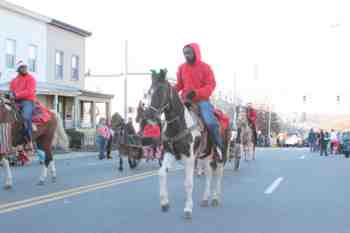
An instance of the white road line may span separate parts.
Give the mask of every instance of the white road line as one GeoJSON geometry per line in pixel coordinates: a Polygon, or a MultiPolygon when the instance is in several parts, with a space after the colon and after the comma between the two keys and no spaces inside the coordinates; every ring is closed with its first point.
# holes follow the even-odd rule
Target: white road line
{"type": "Polygon", "coordinates": [[[283,177],[281,177],[277,178],[265,191],[264,194],[272,194],[277,188],[284,179],[283,177]]]}

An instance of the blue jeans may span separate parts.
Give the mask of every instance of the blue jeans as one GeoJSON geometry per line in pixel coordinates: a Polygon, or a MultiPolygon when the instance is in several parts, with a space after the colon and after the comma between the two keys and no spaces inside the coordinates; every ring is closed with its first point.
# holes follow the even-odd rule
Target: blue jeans
{"type": "Polygon", "coordinates": [[[24,120],[24,127],[25,127],[24,131],[24,135],[29,138],[26,139],[31,140],[32,138],[32,117],[34,106],[34,102],[32,101],[27,100],[23,100],[19,102],[21,106],[22,110],[21,113],[24,120]]]}
{"type": "Polygon", "coordinates": [[[99,152],[99,159],[103,159],[107,156],[105,156],[107,145],[107,141],[104,137],[100,136],[97,136],[96,138],[96,142],[99,152]]]}
{"type": "Polygon", "coordinates": [[[214,114],[214,109],[212,105],[209,101],[202,101],[198,103],[198,104],[200,108],[201,115],[205,124],[207,127],[212,138],[213,138],[214,142],[220,149],[223,154],[224,150],[223,140],[220,134],[220,126],[218,121],[214,114]]]}

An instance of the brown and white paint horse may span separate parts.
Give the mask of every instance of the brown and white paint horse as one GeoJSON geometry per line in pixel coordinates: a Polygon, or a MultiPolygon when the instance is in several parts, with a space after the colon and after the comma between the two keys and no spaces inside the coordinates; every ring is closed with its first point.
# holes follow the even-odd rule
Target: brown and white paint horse
{"type": "MultiPolygon", "coordinates": [[[[54,145],[59,145],[62,149],[67,150],[68,148],[68,138],[64,130],[62,122],[58,114],[54,113],[51,118],[47,123],[38,126],[37,129],[34,133],[33,138],[39,148],[45,152],[45,163],[43,164],[42,171],[38,184],[43,186],[48,174],[48,169],[51,169],[52,181],[56,182],[56,170],[53,158],[52,147],[54,145]]],[[[10,148],[13,146],[21,145],[23,142],[23,135],[21,134],[23,127],[23,121],[21,116],[14,103],[3,97],[0,97],[0,123],[3,133],[6,133],[12,136],[11,139],[0,143],[7,143],[13,145],[2,145],[3,148],[10,148]],[[11,132],[5,132],[9,130],[9,125],[11,125],[11,132]]],[[[6,156],[11,151],[7,149],[7,153],[0,154],[0,160],[3,164],[6,171],[5,184],[5,188],[10,189],[13,184],[11,170],[9,166],[9,162],[6,156]]]]}
{"type": "Polygon", "coordinates": [[[203,146],[202,139],[210,138],[206,135],[202,135],[197,119],[194,113],[188,111],[181,101],[179,95],[166,79],[166,73],[158,77],[152,77],[152,85],[149,91],[149,97],[143,117],[146,119],[151,119],[160,121],[162,115],[164,113],[166,122],[162,129],[162,141],[165,151],[161,167],[159,171],[160,187],[160,202],[161,208],[164,212],[168,211],[170,207],[167,183],[167,176],[168,172],[173,166],[176,160],[183,160],[185,171],[185,189],[186,195],[184,213],[186,218],[192,218],[193,202],[192,196],[193,190],[194,169],[196,156],[200,156],[204,155],[205,171],[207,179],[206,186],[201,205],[208,206],[210,195],[211,183],[213,173],[217,178],[217,184],[214,189],[213,193],[212,206],[218,206],[221,193],[221,185],[224,167],[224,163],[218,163],[215,159],[211,159],[208,155],[213,154],[216,149],[213,145],[203,146]],[[204,151],[200,149],[195,148],[204,148],[204,151]]]}

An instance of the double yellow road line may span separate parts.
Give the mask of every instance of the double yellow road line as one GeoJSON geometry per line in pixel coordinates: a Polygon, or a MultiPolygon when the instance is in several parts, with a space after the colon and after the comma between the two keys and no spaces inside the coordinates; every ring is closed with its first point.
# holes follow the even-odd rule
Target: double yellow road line
{"type": "Polygon", "coordinates": [[[18,210],[23,209],[42,204],[63,199],[70,197],[75,196],[86,193],[95,191],[101,189],[103,189],[122,184],[136,181],[145,179],[146,178],[158,175],[158,171],[149,171],[151,172],[146,172],[139,174],[131,176],[117,178],[110,180],[94,184],[83,186],[62,191],[36,197],[24,200],[13,202],[6,204],[0,205],[0,214],[11,212],[18,210]]]}

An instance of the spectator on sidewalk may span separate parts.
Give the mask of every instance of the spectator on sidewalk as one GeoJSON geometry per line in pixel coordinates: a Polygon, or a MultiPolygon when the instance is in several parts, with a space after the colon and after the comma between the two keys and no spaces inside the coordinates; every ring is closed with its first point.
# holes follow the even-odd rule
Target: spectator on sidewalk
{"type": "Polygon", "coordinates": [[[110,138],[110,133],[109,129],[106,124],[106,120],[105,118],[101,118],[97,127],[96,143],[99,151],[99,159],[102,160],[105,158],[106,158],[106,152],[108,139],[110,138]]]}
{"type": "Polygon", "coordinates": [[[316,150],[316,143],[317,137],[316,139],[316,134],[313,129],[314,128],[311,128],[308,136],[308,143],[310,148],[310,152],[315,152],[316,150]]]}
{"type": "Polygon", "coordinates": [[[327,132],[323,132],[325,131],[321,130],[320,139],[320,155],[323,156],[323,155],[328,156],[328,148],[329,150],[328,146],[330,139],[329,133],[327,132]]]}
{"type": "Polygon", "coordinates": [[[113,128],[112,130],[112,125],[110,121],[109,121],[107,125],[108,131],[109,129],[109,134],[110,134],[108,139],[107,146],[107,159],[112,159],[111,153],[112,151],[114,132],[113,128]]]}
{"type": "Polygon", "coordinates": [[[337,134],[334,129],[332,129],[330,135],[330,153],[332,154],[336,154],[336,150],[338,142],[338,138],[337,134]]]}

